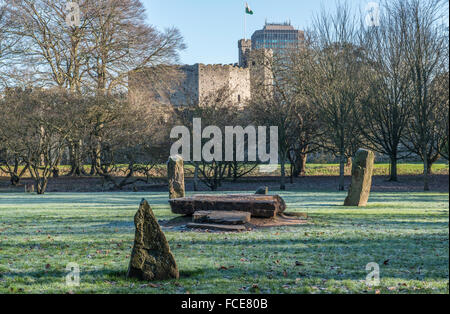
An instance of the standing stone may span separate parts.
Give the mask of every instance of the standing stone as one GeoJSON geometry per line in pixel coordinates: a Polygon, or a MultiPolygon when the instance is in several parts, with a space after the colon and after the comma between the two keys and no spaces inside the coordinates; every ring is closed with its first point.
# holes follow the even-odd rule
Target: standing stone
{"type": "Polygon", "coordinates": [[[265,187],[262,187],[258,188],[258,190],[254,193],[257,195],[268,195],[269,193],[269,189],[266,185],[265,187]]]}
{"type": "Polygon", "coordinates": [[[185,197],[184,169],[184,162],[182,157],[178,155],[170,157],[167,164],[167,168],[169,188],[169,199],[181,198],[185,197]]]}
{"type": "Polygon", "coordinates": [[[136,278],[140,280],[152,281],[154,280],[179,279],[179,272],[175,260],[168,243],[147,201],[143,199],[134,218],[134,222],[136,227],[134,244],[131,256],[127,277],[130,278],[136,278]]]}
{"type": "Polygon", "coordinates": [[[352,182],[349,191],[348,195],[345,201],[344,206],[358,206],[362,207],[366,206],[370,195],[375,156],[375,154],[371,151],[363,149],[359,149],[353,161],[352,172],[352,182]]]}

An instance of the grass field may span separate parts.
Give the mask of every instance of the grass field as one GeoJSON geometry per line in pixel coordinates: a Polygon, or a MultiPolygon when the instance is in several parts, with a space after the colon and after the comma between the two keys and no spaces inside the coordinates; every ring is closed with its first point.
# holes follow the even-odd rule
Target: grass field
{"type": "Polygon", "coordinates": [[[369,207],[358,209],[341,207],[345,194],[333,192],[327,193],[302,193],[288,192],[283,194],[290,211],[308,212],[311,218],[310,225],[264,229],[238,234],[200,233],[165,230],[181,273],[181,280],[161,282],[150,285],[125,278],[134,234],[133,218],[141,198],[145,197],[151,204],[158,219],[169,219],[174,217],[169,210],[166,193],[141,193],[50,194],[42,196],[19,194],[0,194],[0,293],[237,293],[449,293],[449,194],[401,193],[373,193],[369,207]],[[78,263],[81,270],[81,286],[73,288],[65,286],[66,265],[71,262],[78,263]],[[367,263],[375,262],[380,265],[381,285],[370,289],[365,283],[367,263]]]}

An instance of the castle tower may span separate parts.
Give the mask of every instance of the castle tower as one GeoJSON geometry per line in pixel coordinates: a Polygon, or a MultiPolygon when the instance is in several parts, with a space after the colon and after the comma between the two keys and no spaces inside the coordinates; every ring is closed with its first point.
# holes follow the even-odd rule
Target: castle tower
{"type": "Polygon", "coordinates": [[[253,95],[259,92],[261,88],[263,88],[270,93],[273,93],[273,75],[272,71],[273,55],[273,50],[269,49],[259,49],[253,50],[249,53],[248,61],[248,65],[250,72],[251,94],[253,95]]]}
{"type": "Polygon", "coordinates": [[[253,41],[249,40],[242,39],[238,41],[239,55],[239,66],[245,68],[249,67],[248,66],[249,56],[252,49],[252,42],[253,41]]]}

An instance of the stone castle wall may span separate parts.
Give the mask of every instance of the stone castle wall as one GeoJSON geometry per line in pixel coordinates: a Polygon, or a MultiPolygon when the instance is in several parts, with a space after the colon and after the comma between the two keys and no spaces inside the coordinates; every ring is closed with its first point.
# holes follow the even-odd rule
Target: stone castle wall
{"type": "Polygon", "coordinates": [[[230,102],[239,104],[244,102],[251,97],[250,86],[250,76],[249,69],[231,65],[208,65],[198,64],[199,74],[199,101],[200,103],[208,97],[214,96],[214,94],[219,93],[221,89],[225,89],[230,94],[230,102]]]}
{"type": "Polygon", "coordinates": [[[168,82],[164,82],[160,79],[151,81],[147,80],[148,75],[141,75],[133,80],[130,79],[130,92],[144,89],[148,100],[149,104],[161,104],[179,106],[190,106],[205,103],[223,90],[229,94],[229,102],[235,105],[241,105],[252,98],[252,94],[263,84],[270,85],[270,71],[266,68],[267,61],[272,56],[271,51],[264,50],[258,51],[251,51],[251,41],[247,40],[242,40],[238,42],[239,48],[239,64],[231,65],[212,65],[198,64],[173,67],[179,74],[176,79],[171,77],[168,82]]]}

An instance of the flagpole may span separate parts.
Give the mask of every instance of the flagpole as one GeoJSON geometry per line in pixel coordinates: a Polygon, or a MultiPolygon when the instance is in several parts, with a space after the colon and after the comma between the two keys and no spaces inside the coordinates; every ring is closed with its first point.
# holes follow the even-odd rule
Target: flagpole
{"type": "Polygon", "coordinates": [[[244,40],[246,40],[246,14],[247,16],[246,11],[246,6],[244,9],[244,40]]]}

